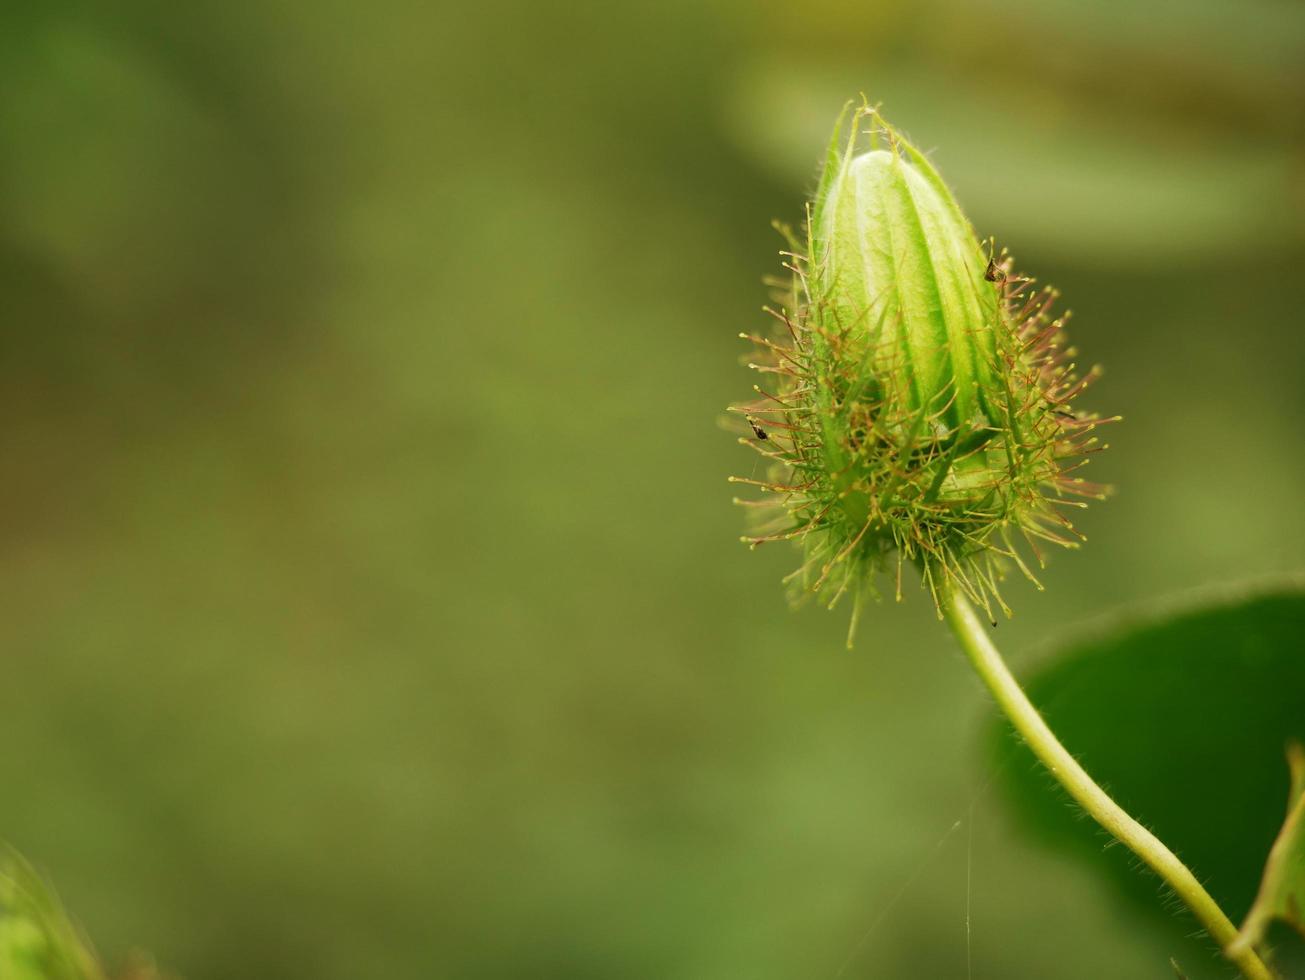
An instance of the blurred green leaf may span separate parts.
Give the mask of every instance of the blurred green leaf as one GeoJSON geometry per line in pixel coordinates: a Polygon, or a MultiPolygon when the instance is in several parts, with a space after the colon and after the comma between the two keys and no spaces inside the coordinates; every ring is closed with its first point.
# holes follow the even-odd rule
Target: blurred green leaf
{"type": "Polygon", "coordinates": [[[1305,934],[1305,749],[1297,742],[1288,747],[1288,761],[1292,776],[1287,817],[1269,855],[1259,893],[1234,945],[1257,945],[1263,942],[1268,925],[1275,918],[1284,920],[1305,934]]]}
{"type": "MultiPolygon", "coordinates": [[[[1028,681],[1029,694],[1066,745],[1127,810],[1151,828],[1187,862],[1234,920],[1246,913],[1257,890],[1259,871],[1276,833],[1287,788],[1283,771],[1264,765],[1265,758],[1280,757],[1284,742],[1305,738],[1305,659],[1300,653],[1305,621],[1305,592],[1295,584],[1154,613],[1116,626],[1098,637],[1069,645],[1028,681]]],[[[1104,834],[1066,802],[1004,725],[996,742],[1008,798],[1031,831],[1088,859],[1143,907],[1172,925],[1173,911],[1155,899],[1155,880],[1139,873],[1122,849],[1103,850],[1104,834]]]]}
{"type": "Polygon", "coordinates": [[[53,892],[25,860],[12,851],[0,851],[0,980],[103,980],[103,974],[67,916],[53,892]]]}

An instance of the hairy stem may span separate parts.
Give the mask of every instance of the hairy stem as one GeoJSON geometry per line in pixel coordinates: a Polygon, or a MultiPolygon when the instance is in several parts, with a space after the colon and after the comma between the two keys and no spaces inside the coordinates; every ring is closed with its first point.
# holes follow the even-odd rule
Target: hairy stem
{"type": "Polygon", "coordinates": [[[1013,676],[968,600],[952,588],[941,603],[945,619],[982,679],[1011,723],[1058,782],[1106,831],[1129,848],[1173,889],[1248,980],[1273,980],[1273,975],[1253,949],[1228,952],[1238,930],[1185,864],[1151,832],[1125,812],[1090,776],[1062,745],[1013,676]]]}

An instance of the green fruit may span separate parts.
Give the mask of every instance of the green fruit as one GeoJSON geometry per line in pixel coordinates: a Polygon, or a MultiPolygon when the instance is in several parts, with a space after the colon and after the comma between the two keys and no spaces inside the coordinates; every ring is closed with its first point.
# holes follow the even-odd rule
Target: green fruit
{"type": "Polygon", "coordinates": [[[806,240],[787,252],[791,280],[773,316],[783,325],[776,338],[753,337],[764,354],[753,366],[773,381],[759,401],[737,407],[750,421],[754,438],[744,439],[773,463],[765,480],[748,480],[770,496],[753,510],[762,521],[750,544],[784,538],[801,541],[806,559],[792,578],[799,594],[816,592],[832,604],[849,591],[859,600],[873,589],[877,572],[894,569],[899,597],[902,564],[915,564],[936,599],[946,581],[991,611],[994,602],[1009,613],[996,588],[1007,559],[1034,577],[1016,547],[1022,539],[1041,563],[1040,541],[1073,546],[1081,539],[1063,512],[1106,491],[1073,474],[1096,447],[1097,417],[1078,414],[1070,405],[1096,372],[1078,378],[1063,346],[1065,317],[1051,314],[1056,292],[1010,272],[1010,259],[986,252],[946,185],[925,157],[867,105],[853,112],[847,141],[836,126],[815,200],[808,211],[806,240]]]}

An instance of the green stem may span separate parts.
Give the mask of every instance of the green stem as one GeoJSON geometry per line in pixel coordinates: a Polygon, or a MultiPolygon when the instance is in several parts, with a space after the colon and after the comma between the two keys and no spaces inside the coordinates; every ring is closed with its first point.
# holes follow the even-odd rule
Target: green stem
{"type": "Polygon", "coordinates": [[[943,614],[974,667],[1012,724],[1057,781],[1106,831],[1129,848],[1173,889],[1248,980],[1273,980],[1273,975],[1252,948],[1230,954],[1229,947],[1238,931],[1186,865],[1153,834],[1124,811],[1091,777],[1061,744],[1013,676],[966,597],[950,588],[943,602],[943,614]]]}

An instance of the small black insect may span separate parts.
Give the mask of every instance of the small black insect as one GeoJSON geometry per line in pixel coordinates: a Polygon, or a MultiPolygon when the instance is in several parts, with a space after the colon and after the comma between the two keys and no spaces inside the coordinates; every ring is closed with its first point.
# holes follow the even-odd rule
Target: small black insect
{"type": "Polygon", "coordinates": [[[749,416],[747,419],[755,435],[758,440],[766,440],[769,438],[767,433],[753,417],[749,416]]]}
{"type": "Polygon", "coordinates": [[[988,260],[984,276],[985,280],[989,282],[998,283],[1004,282],[1006,274],[993,250],[995,249],[995,243],[993,239],[988,239],[989,253],[988,260]]]}

